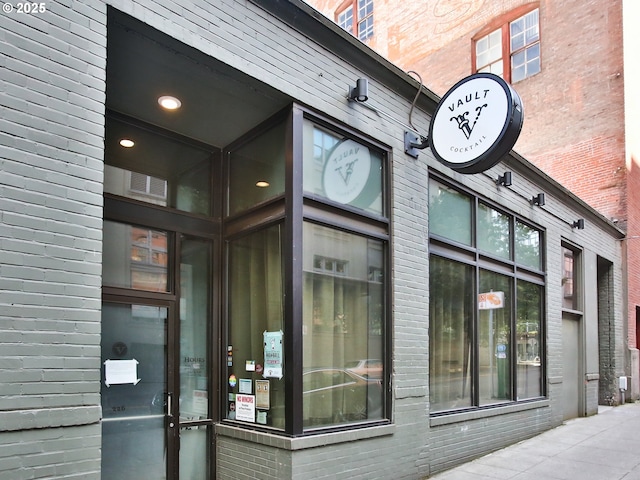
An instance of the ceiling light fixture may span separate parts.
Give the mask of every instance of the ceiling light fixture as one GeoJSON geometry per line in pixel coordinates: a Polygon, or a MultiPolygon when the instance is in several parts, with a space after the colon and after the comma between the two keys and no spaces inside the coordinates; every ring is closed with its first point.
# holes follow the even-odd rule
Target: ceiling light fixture
{"type": "Polygon", "coordinates": [[[266,188],[266,187],[270,186],[269,182],[262,180],[259,181],[255,183],[256,187],[262,188],[266,188]]]}
{"type": "Polygon", "coordinates": [[[178,98],[171,96],[162,96],[158,98],[158,102],[161,107],[167,110],[175,110],[181,108],[181,102],[178,98]]]}
{"type": "Polygon", "coordinates": [[[133,140],[125,138],[124,138],[119,141],[119,143],[120,145],[125,148],[130,148],[134,146],[135,144],[135,142],[133,140]]]}

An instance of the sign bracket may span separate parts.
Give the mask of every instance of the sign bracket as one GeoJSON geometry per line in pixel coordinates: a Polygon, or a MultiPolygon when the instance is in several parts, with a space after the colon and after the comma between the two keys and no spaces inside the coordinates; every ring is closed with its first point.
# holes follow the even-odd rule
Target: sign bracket
{"type": "Polygon", "coordinates": [[[429,147],[429,138],[421,134],[418,134],[412,131],[405,130],[404,135],[404,139],[405,153],[417,159],[419,154],[418,150],[422,150],[429,147]]]}

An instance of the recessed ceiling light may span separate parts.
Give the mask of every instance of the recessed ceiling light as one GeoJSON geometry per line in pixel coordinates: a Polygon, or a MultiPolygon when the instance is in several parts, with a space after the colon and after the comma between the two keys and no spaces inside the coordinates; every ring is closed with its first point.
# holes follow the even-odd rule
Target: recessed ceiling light
{"type": "Polygon", "coordinates": [[[270,185],[269,182],[261,180],[262,181],[258,181],[256,184],[257,187],[264,188],[268,187],[270,185]]]}
{"type": "Polygon", "coordinates": [[[124,138],[120,140],[119,143],[122,147],[129,148],[133,147],[135,144],[135,142],[133,140],[125,138],[124,138]]]}
{"type": "Polygon", "coordinates": [[[159,105],[165,109],[170,110],[175,110],[181,107],[181,102],[178,98],[171,96],[160,96],[158,100],[159,105]]]}

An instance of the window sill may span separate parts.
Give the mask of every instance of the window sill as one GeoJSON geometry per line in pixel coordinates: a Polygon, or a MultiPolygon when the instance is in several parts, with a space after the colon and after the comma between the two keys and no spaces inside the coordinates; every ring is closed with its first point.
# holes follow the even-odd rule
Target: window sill
{"type": "Polygon", "coordinates": [[[480,419],[540,408],[549,407],[550,403],[549,399],[542,399],[529,402],[517,403],[502,406],[463,412],[447,414],[440,416],[430,418],[430,426],[432,427],[480,419]]]}
{"type": "Polygon", "coordinates": [[[395,434],[395,425],[391,424],[360,428],[352,430],[319,434],[314,434],[302,437],[293,438],[269,433],[249,430],[226,424],[217,424],[215,428],[218,435],[269,446],[280,449],[293,451],[367,439],[395,434]]]}

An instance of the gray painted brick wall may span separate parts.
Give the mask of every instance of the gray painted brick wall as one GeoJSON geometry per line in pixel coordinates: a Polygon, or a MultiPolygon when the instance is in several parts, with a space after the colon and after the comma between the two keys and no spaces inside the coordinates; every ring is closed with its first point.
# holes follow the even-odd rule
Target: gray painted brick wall
{"type": "Polygon", "coordinates": [[[88,5],[46,1],[46,12],[28,15],[16,11],[0,15],[0,57],[2,85],[0,92],[0,348],[0,478],[99,478],[100,460],[100,348],[100,314],[103,147],[106,38],[106,5],[96,1],[88,5]]]}

